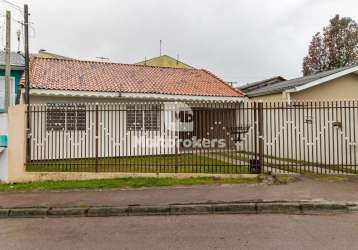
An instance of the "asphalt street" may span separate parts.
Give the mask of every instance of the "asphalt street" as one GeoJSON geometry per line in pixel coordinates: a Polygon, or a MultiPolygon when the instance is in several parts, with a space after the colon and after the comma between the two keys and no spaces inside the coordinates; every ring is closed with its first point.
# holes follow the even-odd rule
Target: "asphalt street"
{"type": "Polygon", "coordinates": [[[358,249],[358,214],[340,214],[342,215],[308,216],[276,215],[220,215],[129,217],[94,218],[23,219],[8,219],[0,220],[0,250],[15,249],[53,249],[69,250],[74,249],[326,249],[358,249]]]}

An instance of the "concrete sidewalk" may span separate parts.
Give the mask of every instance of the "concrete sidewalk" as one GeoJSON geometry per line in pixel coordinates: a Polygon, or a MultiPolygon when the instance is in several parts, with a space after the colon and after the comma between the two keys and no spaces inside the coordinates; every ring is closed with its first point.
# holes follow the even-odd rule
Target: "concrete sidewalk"
{"type": "Polygon", "coordinates": [[[342,182],[322,180],[316,177],[299,177],[299,181],[285,185],[269,185],[265,184],[245,185],[223,185],[161,188],[129,189],[95,190],[51,191],[15,192],[8,192],[0,193],[0,207],[5,208],[14,207],[18,208],[25,207],[68,207],[101,206],[118,206],[140,205],[144,206],[157,205],[201,203],[217,203],[234,202],[257,201],[263,200],[268,201],[291,201],[314,200],[321,200],[338,202],[349,201],[358,201],[358,177],[346,177],[350,179],[342,182]]]}

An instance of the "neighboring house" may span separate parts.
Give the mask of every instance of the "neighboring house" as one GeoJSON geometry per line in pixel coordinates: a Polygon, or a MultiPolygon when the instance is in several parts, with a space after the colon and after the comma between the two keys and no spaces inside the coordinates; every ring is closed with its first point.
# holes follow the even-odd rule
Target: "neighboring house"
{"type": "MultiPolygon", "coordinates": [[[[122,144],[119,146],[114,143],[100,152],[102,156],[112,156],[120,149],[120,155],[135,155],[151,154],[150,149],[144,142],[139,145],[134,142],[141,141],[160,136],[157,141],[163,139],[167,142],[176,136],[183,137],[188,133],[180,133],[175,128],[168,132],[168,126],[164,122],[172,121],[176,114],[170,107],[182,102],[193,102],[192,107],[194,128],[201,128],[190,135],[205,138],[212,129],[209,120],[206,103],[218,102],[240,103],[243,99],[243,94],[233,88],[222,80],[206,70],[200,69],[184,69],[98,62],[90,61],[52,59],[35,57],[30,63],[31,104],[41,104],[38,108],[45,111],[41,117],[31,119],[38,124],[33,125],[32,138],[33,146],[45,154],[41,156],[47,159],[66,158],[58,150],[54,153],[41,151],[41,147],[45,147],[47,143],[61,143],[60,140],[68,142],[72,138],[76,138],[93,133],[93,124],[95,120],[94,104],[110,103],[100,107],[100,132],[112,137],[119,136],[122,144]],[[37,128],[45,128],[46,134],[38,134],[37,128]],[[58,103],[67,104],[61,107],[58,103]]],[[[232,107],[216,106],[212,105],[221,120],[211,121],[229,128],[235,126],[235,111],[232,107]]],[[[62,143],[74,148],[66,150],[73,153],[71,157],[83,158],[76,150],[76,144],[62,143]]],[[[175,145],[164,143],[172,146],[164,153],[169,154],[174,153],[175,145]]],[[[187,120],[186,112],[179,119],[187,120]]],[[[85,157],[93,157],[92,153],[88,153],[85,157]]],[[[88,147],[86,141],[80,140],[88,147]]],[[[224,134],[220,129],[220,135],[224,134]]]]}
{"type": "MultiPolygon", "coordinates": [[[[10,60],[11,64],[11,100],[10,100],[12,105],[15,105],[17,94],[20,88],[20,80],[23,73],[25,69],[25,63],[24,56],[19,53],[15,52],[11,52],[11,56],[10,60]]],[[[5,51],[0,51],[0,112],[5,109],[4,108],[5,86],[5,51]]]]}
{"type": "Polygon", "coordinates": [[[281,76],[277,76],[275,77],[274,77],[260,81],[255,82],[240,86],[237,88],[239,89],[247,95],[249,96],[251,92],[252,92],[261,88],[271,86],[277,83],[282,82],[288,80],[281,76]]]}
{"type": "MultiPolygon", "coordinates": [[[[18,100],[19,102],[20,96],[20,81],[22,76],[25,69],[25,60],[24,56],[19,52],[11,52],[11,56],[10,60],[11,64],[11,105],[15,105],[18,100]]],[[[4,109],[5,79],[5,51],[0,51],[0,113],[4,109]]],[[[44,50],[40,50],[38,54],[32,55],[33,56],[45,58],[49,58],[66,59],[71,60],[71,58],[48,52],[44,50]]]]}
{"type": "Polygon", "coordinates": [[[135,64],[139,65],[154,66],[164,67],[177,68],[187,69],[191,69],[195,68],[191,66],[182,62],[177,59],[174,58],[167,55],[163,55],[158,57],[152,58],[135,64]]]}
{"type": "Polygon", "coordinates": [[[253,100],[272,101],[298,101],[341,100],[358,99],[358,65],[354,65],[324,72],[313,75],[280,82],[268,86],[264,86],[245,94],[253,100]]]}

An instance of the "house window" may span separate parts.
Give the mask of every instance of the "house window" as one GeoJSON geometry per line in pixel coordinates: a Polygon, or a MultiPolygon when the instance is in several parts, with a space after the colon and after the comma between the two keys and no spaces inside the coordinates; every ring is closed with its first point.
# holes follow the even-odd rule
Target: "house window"
{"type": "Polygon", "coordinates": [[[156,131],[160,130],[160,105],[127,105],[127,130],[130,131],[156,131]]]}
{"type": "Polygon", "coordinates": [[[61,130],[74,131],[82,131],[86,130],[86,110],[85,105],[62,104],[47,104],[47,108],[46,125],[48,131],[57,131],[61,130]]]}
{"type": "MultiPolygon", "coordinates": [[[[0,79],[0,111],[3,111],[5,108],[5,77],[1,76],[0,79]]],[[[15,78],[11,76],[10,81],[11,84],[10,89],[11,87],[10,104],[11,106],[15,105],[16,97],[16,93],[15,78]]]]}

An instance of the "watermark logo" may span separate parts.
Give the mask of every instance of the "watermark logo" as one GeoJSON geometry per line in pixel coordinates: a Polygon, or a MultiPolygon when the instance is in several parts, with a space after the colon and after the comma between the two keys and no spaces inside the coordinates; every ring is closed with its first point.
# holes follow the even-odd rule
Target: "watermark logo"
{"type": "Polygon", "coordinates": [[[138,135],[133,138],[133,145],[137,148],[145,146],[145,148],[150,149],[167,149],[174,148],[179,146],[184,149],[189,149],[193,150],[200,149],[222,149],[226,148],[226,139],[213,139],[201,138],[193,137],[189,139],[185,139],[165,138],[162,136],[153,136],[148,138],[144,138],[138,135]]]}
{"type": "Polygon", "coordinates": [[[190,106],[184,103],[170,102],[164,104],[164,109],[167,114],[167,116],[164,122],[165,122],[165,126],[169,131],[178,132],[193,132],[194,124],[194,113],[190,106]]]}

